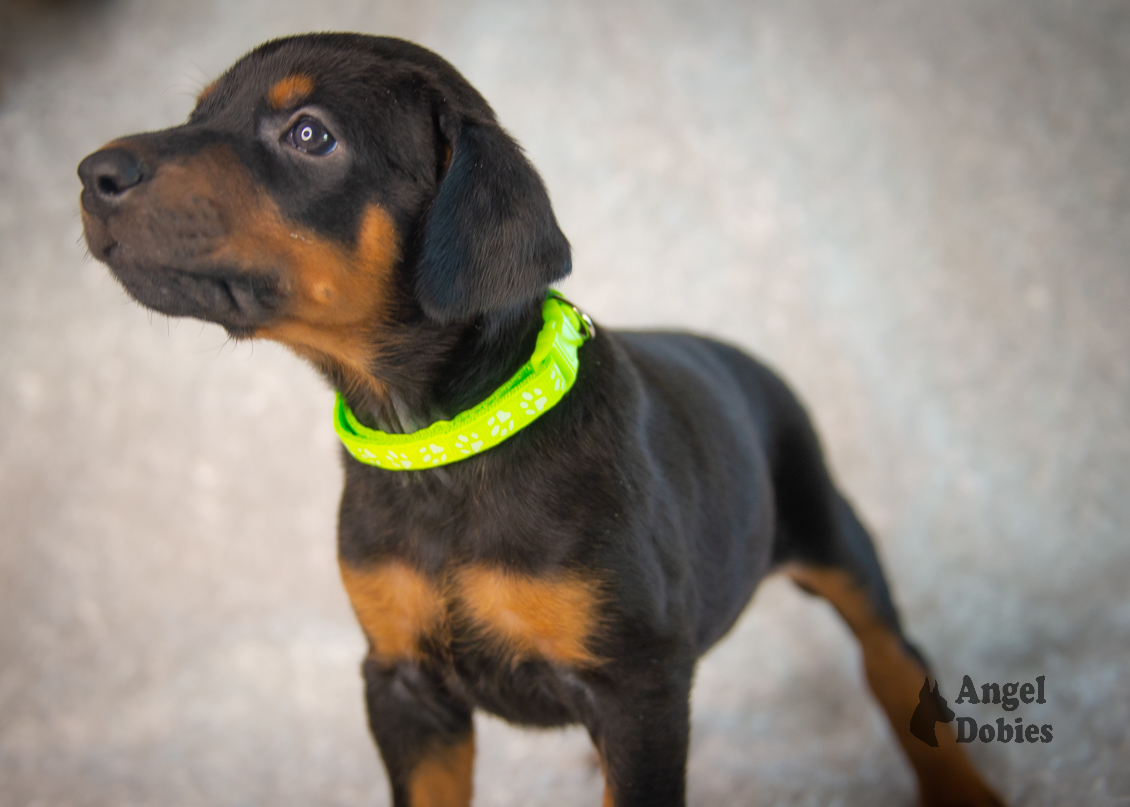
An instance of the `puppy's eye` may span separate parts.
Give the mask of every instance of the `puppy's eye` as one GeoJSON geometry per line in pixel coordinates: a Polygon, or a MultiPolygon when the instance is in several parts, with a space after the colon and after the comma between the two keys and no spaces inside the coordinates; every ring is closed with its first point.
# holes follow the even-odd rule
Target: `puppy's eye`
{"type": "Polygon", "coordinates": [[[328,154],[336,147],[337,142],[334,138],[318,120],[312,117],[306,116],[299,119],[287,134],[287,142],[298,150],[308,154],[319,156],[328,154]]]}

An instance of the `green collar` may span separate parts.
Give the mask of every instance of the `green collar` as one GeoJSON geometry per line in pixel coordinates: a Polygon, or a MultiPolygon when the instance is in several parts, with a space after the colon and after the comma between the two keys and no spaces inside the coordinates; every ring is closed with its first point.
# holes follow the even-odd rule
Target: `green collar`
{"type": "Polygon", "coordinates": [[[367,428],[359,422],[339,392],[336,397],[334,424],[336,432],[351,455],[360,462],[389,470],[417,470],[453,463],[496,446],[533,421],[560,401],[575,381],[579,364],[578,348],[595,333],[591,320],[554,290],[550,290],[543,306],[544,325],[538,336],[532,356],[512,377],[483,402],[448,421],[439,421],[417,432],[400,435],[367,428]]]}

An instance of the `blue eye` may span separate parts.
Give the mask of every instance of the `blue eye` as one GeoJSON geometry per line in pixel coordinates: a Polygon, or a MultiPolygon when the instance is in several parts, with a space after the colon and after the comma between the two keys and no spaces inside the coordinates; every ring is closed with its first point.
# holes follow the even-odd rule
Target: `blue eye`
{"type": "Polygon", "coordinates": [[[336,147],[337,142],[334,138],[318,120],[312,117],[304,116],[298,120],[289,132],[286,138],[287,142],[298,150],[311,155],[320,156],[330,153],[336,147]]]}

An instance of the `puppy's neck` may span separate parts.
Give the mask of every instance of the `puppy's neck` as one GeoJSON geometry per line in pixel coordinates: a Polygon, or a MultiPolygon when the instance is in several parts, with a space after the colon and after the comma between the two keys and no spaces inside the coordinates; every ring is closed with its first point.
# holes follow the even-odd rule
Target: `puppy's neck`
{"type": "Polygon", "coordinates": [[[541,298],[509,309],[482,315],[473,320],[441,326],[417,314],[395,325],[374,345],[376,358],[369,379],[338,379],[333,372],[326,372],[363,425],[395,435],[421,430],[440,420],[448,420],[486,399],[516,372],[532,355],[543,321],[541,298]]]}

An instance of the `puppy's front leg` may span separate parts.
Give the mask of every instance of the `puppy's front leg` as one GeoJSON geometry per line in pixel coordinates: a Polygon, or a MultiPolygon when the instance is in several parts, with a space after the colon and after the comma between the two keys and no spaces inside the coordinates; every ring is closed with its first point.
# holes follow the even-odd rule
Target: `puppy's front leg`
{"type": "Polygon", "coordinates": [[[474,752],[472,708],[448,692],[441,682],[414,663],[403,663],[390,666],[371,658],[366,660],[363,667],[369,723],[388,773],[395,807],[469,807],[471,801],[474,752]]]}
{"type": "Polygon", "coordinates": [[[609,665],[602,669],[600,679],[590,684],[594,709],[586,723],[600,756],[605,778],[604,807],[681,807],[685,800],[685,777],[689,738],[689,699],[693,666],[689,663],[673,664],[663,658],[650,658],[631,665],[609,665]]]}

